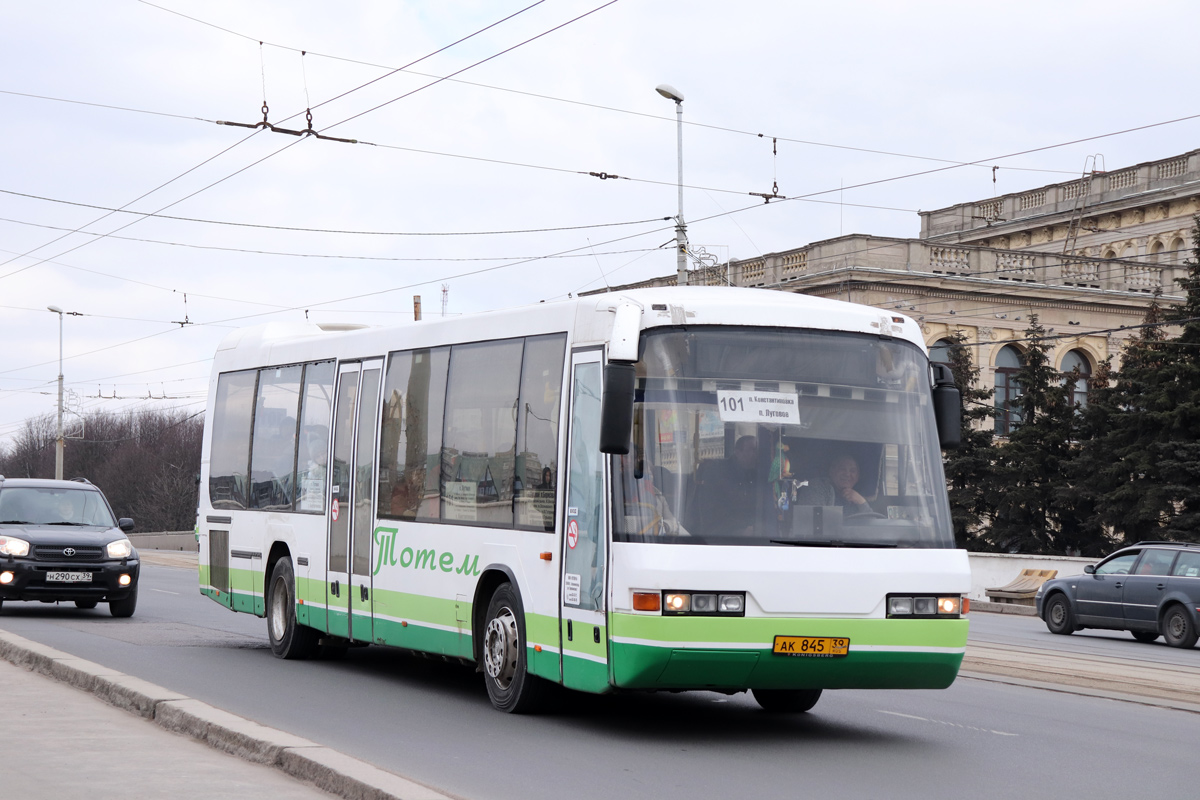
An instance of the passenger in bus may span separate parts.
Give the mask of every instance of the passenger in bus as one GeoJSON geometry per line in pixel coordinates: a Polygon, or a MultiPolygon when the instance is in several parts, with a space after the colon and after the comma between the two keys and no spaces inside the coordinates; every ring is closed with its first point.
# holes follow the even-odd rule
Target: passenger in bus
{"type": "Polygon", "coordinates": [[[704,530],[708,535],[753,535],[763,493],[762,482],[757,479],[758,441],[754,435],[744,435],[736,440],[731,458],[703,462],[697,474],[698,494],[698,519],[703,522],[704,530]]]}
{"type": "Polygon", "coordinates": [[[689,532],[679,522],[662,493],[656,486],[651,476],[652,471],[639,455],[631,453],[620,458],[625,518],[625,530],[627,534],[648,535],[691,536],[689,532]]]}
{"type": "Polygon", "coordinates": [[[797,490],[796,505],[823,506],[842,506],[848,516],[873,512],[865,497],[855,489],[859,481],[860,471],[856,459],[847,453],[833,458],[829,464],[826,476],[813,478],[797,490]]]}

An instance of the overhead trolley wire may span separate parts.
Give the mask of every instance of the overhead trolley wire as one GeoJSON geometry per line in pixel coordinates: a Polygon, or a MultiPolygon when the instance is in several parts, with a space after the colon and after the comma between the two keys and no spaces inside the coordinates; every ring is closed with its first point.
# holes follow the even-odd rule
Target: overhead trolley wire
{"type": "MultiPolygon", "coordinates": [[[[266,41],[145,0],[138,2],[197,23],[249,41],[280,49],[353,64],[392,71],[404,71],[416,76],[450,81],[470,86],[600,110],[674,123],[678,121],[674,118],[533,92],[415,71],[406,67],[396,68],[386,65],[319,52],[266,41]]],[[[891,151],[822,142],[751,131],[688,120],[683,120],[685,125],[758,138],[773,138],[786,142],[818,147],[837,149],[896,157],[991,168],[987,165],[891,151]]],[[[1076,175],[1076,171],[1006,166],[1000,168],[1011,170],[1076,175]]]]}

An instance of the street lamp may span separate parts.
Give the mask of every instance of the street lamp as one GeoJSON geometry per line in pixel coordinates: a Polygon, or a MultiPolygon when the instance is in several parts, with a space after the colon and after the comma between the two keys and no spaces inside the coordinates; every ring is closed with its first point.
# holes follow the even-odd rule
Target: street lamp
{"type": "Polygon", "coordinates": [[[656,87],[656,91],[662,96],[675,102],[677,111],[678,171],[678,212],[676,230],[677,258],[677,286],[687,286],[687,253],[686,226],[684,221],[683,210],[682,111],[683,96],[679,91],[667,84],[663,84],[656,87]]]}
{"type": "Polygon", "coordinates": [[[64,313],[62,309],[53,305],[49,305],[48,310],[59,315],[60,326],[58,392],[56,440],[56,454],[55,479],[63,480],[63,463],[64,451],[63,428],[63,376],[62,371],[63,349],[63,319],[64,313]]]}

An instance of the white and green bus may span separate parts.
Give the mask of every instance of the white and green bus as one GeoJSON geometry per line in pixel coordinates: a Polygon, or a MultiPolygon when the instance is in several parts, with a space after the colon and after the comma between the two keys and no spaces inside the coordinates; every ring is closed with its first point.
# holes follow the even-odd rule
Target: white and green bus
{"type": "Polygon", "coordinates": [[[875,308],[775,291],[696,287],[623,291],[512,310],[388,327],[272,324],[231,333],[217,353],[208,397],[198,518],[200,591],[231,610],[265,616],[272,651],[283,659],[355,646],[386,645],[477,665],[494,706],[508,712],[534,709],[546,682],[593,693],[633,690],[749,691],[768,711],[807,711],[826,688],[945,688],[955,680],[967,642],[968,556],[955,548],[940,451],[958,442],[960,398],[947,369],[930,363],[916,322],[875,308]]]}

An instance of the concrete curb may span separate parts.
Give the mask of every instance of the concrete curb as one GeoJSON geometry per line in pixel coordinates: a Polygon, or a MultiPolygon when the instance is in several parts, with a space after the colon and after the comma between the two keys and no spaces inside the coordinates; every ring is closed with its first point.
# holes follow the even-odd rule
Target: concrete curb
{"type": "Polygon", "coordinates": [[[147,719],[169,731],[186,735],[213,748],[250,761],[270,766],[346,800],[459,800],[450,795],[299,737],[252,721],[134,677],[55,649],[0,629],[0,656],[9,662],[88,692],[112,705],[147,719]]]}

